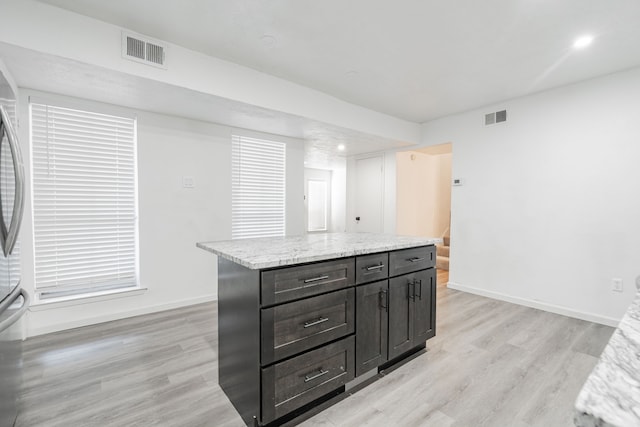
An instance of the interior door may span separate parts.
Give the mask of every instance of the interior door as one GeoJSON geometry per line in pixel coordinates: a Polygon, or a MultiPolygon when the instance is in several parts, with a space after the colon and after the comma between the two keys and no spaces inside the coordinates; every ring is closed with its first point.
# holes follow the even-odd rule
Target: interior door
{"type": "Polygon", "coordinates": [[[381,233],[383,230],[383,198],[384,194],[383,165],[383,156],[356,159],[355,213],[355,230],[358,232],[366,232],[381,233]]]}

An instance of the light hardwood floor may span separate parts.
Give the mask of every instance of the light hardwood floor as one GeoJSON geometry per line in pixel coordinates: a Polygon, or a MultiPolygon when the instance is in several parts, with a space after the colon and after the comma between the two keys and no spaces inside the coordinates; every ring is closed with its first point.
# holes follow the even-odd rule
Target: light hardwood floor
{"type": "MultiPolygon", "coordinates": [[[[612,333],[612,328],[452,290],[446,289],[447,271],[438,274],[437,336],[427,342],[427,351],[369,386],[304,422],[304,426],[400,426],[477,427],[571,426],[572,407],[578,392],[612,333]]],[[[209,303],[30,339],[25,342],[25,388],[20,400],[19,427],[94,426],[243,426],[241,420],[217,384],[216,303],[209,303]]]]}

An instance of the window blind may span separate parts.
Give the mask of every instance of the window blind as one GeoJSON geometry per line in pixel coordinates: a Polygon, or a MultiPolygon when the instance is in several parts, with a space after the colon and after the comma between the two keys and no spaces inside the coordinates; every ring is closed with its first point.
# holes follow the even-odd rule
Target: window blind
{"type": "Polygon", "coordinates": [[[35,262],[35,275],[36,289],[41,299],[67,296],[137,286],[137,205],[136,182],[136,122],[134,118],[121,117],[48,105],[31,103],[32,172],[35,262]]]}
{"type": "Polygon", "coordinates": [[[286,147],[285,143],[233,135],[232,140],[232,239],[258,237],[285,236],[285,173],[286,147]]]}

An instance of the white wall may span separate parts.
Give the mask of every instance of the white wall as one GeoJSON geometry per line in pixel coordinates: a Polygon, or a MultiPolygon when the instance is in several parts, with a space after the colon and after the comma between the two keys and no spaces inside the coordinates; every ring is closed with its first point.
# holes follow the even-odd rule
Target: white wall
{"type": "Polygon", "coordinates": [[[466,179],[463,186],[453,188],[452,207],[450,280],[453,287],[608,324],[615,324],[627,308],[635,293],[634,279],[640,272],[640,111],[640,68],[615,74],[427,123],[423,127],[425,145],[453,142],[453,177],[466,179]],[[483,121],[484,113],[505,108],[508,112],[508,122],[485,127],[483,121]],[[611,292],[611,280],[614,276],[624,279],[624,293],[611,292]]]}
{"type": "Polygon", "coordinates": [[[331,185],[331,225],[330,232],[346,232],[346,187],[347,175],[346,170],[347,166],[347,162],[346,158],[338,158],[332,160],[331,165],[332,176],[331,185]]]}
{"type": "Polygon", "coordinates": [[[383,216],[383,232],[387,234],[396,234],[396,204],[397,206],[396,191],[397,186],[396,179],[397,175],[396,168],[396,159],[394,151],[388,151],[384,153],[384,160],[383,177],[384,183],[383,216]]]}
{"type": "MultiPolygon", "coordinates": [[[[146,291],[112,299],[105,299],[74,305],[53,305],[48,308],[34,306],[28,317],[28,332],[29,336],[217,299],[217,260],[215,256],[196,247],[195,242],[228,239],[231,235],[231,135],[235,130],[229,127],[143,112],[135,112],[115,107],[115,111],[138,114],[138,164],[140,280],[146,291]],[[194,176],[195,188],[182,188],[182,176],[194,176]]],[[[303,232],[303,142],[289,138],[279,138],[287,143],[287,234],[299,234],[303,232]]],[[[33,240],[30,187],[28,186],[25,219],[21,233],[23,285],[32,295],[34,291],[33,264],[33,240]]],[[[20,132],[27,177],[30,177],[28,133],[28,96],[34,95],[41,99],[52,99],[105,109],[113,107],[20,89],[21,123],[20,132]]],[[[270,135],[258,134],[263,137],[274,137],[270,135]]]]}

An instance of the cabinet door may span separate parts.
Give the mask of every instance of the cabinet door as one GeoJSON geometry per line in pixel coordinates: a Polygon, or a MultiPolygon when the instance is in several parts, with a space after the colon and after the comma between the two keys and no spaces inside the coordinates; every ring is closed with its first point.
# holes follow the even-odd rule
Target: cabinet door
{"type": "Polygon", "coordinates": [[[361,286],[356,287],[356,376],[375,368],[387,361],[388,351],[387,335],[388,331],[388,281],[384,280],[361,286]]]}
{"type": "Polygon", "coordinates": [[[413,285],[414,273],[401,276],[389,279],[389,333],[388,358],[392,359],[408,351],[413,348],[413,338],[414,334],[413,329],[414,324],[413,319],[414,304],[411,298],[413,297],[413,285]]]}
{"type": "Polygon", "coordinates": [[[436,291],[435,269],[431,268],[414,274],[415,286],[415,298],[411,299],[414,305],[414,311],[413,346],[417,346],[423,343],[428,339],[435,336],[435,313],[436,291]]]}

